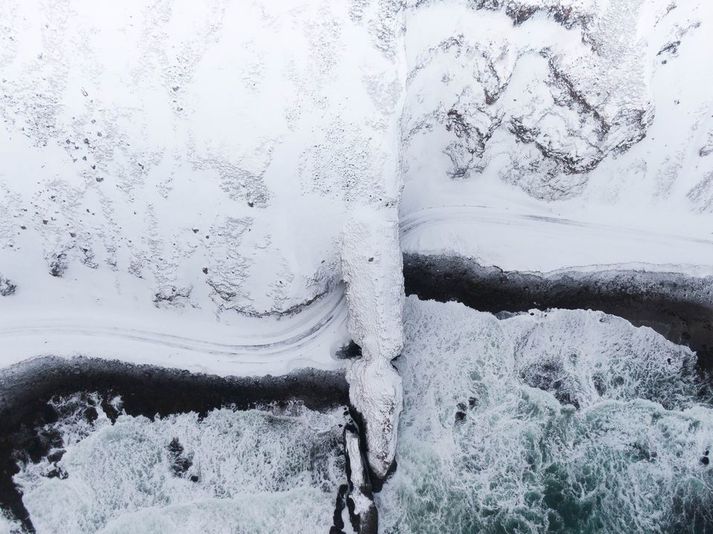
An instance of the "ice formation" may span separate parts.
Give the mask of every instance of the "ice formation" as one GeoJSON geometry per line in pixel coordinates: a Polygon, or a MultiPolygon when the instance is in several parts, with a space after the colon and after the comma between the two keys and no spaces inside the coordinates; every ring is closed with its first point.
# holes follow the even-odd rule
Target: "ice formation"
{"type": "Polygon", "coordinates": [[[384,214],[376,214],[369,211],[356,213],[345,227],[342,254],[342,267],[349,311],[348,321],[350,334],[362,350],[361,358],[352,362],[347,370],[347,378],[350,384],[350,401],[363,418],[367,440],[367,457],[372,470],[380,478],[385,477],[394,460],[398,428],[398,419],[402,405],[401,379],[390,361],[400,354],[403,344],[402,308],[404,296],[401,253],[399,245],[398,222],[394,209],[384,214]]]}

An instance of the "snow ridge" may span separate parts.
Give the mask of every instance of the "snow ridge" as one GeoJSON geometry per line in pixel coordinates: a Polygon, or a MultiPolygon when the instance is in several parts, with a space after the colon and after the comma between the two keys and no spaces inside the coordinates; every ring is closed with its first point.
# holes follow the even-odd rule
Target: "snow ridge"
{"type": "Polygon", "coordinates": [[[347,379],[350,385],[350,401],[363,417],[366,425],[367,458],[372,471],[381,478],[385,477],[394,459],[397,439],[398,419],[402,406],[402,387],[399,375],[391,364],[391,360],[400,354],[403,344],[402,314],[404,297],[402,258],[399,245],[398,220],[394,209],[386,211],[364,210],[355,213],[353,218],[345,225],[342,254],[343,277],[347,284],[348,328],[353,340],[362,348],[362,357],[352,363],[347,370],[347,379]]]}

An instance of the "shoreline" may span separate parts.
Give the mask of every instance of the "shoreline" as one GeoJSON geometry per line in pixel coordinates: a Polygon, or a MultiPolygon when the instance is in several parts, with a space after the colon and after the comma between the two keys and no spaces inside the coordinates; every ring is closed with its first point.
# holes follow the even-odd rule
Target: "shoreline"
{"type": "Polygon", "coordinates": [[[105,400],[119,394],[122,399],[122,408],[128,415],[152,417],[194,411],[202,415],[213,409],[230,406],[240,411],[273,403],[301,400],[307,408],[319,411],[340,406],[348,406],[348,387],[343,373],[308,369],[281,376],[245,377],[223,377],[144,365],[138,365],[85,357],[67,358],[44,356],[25,361],[0,371],[0,455],[0,506],[20,522],[27,532],[35,532],[12,476],[18,472],[16,454],[20,452],[35,460],[46,455],[53,444],[51,436],[39,434],[36,429],[57,419],[58,415],[47,403],[53,397],[78,393],[99,392],[105,400]]]}
{"type": "Polygon", "coordinates": [[[695,277],[679,273],[620,269],[593,271],[564,270],[548,273],[505,271],[497,267],[485,267],[468,258],[439,255],[424,255],[408,253],[404,255],[404,274],[406,294],[443,302],[458,301],[476,310],[494,313],[509,312],[524,312],[534,308],[591,309],[622,317],[636,326],[648,326],[673,343],[687,346],[698,354],[698,368],[704,372],[713,371],[713,276],[695,277]]]}

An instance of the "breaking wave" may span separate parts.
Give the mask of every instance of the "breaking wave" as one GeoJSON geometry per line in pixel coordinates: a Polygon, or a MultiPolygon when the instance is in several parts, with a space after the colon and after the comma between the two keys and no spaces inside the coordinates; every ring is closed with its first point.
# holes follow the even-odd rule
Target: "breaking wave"
{"type": "Polygon", "coordinates": [[[53,400],[56,409],[62,416],[42,430],[55,442],[49,454],[37,463],[27,462],[14,478],[23,491],[23,500],[38,533],[60,532],[105,533],[233,533],[316,532],[332,524],[335,499],[340,485],[346,483],[342,442],[343,408],[320,413],[295,402],[242,411],[225,408],[212,410],[202,417],[193,412],[151,419],[122,414],[120,397],[105,402],[97,395],[80,394],[53,400]]]}
{"type": "Polygon", "coordinates": [[[397,471],[377,496],[382,533],[560,532],[704,532],[713,530],[713,468],[709,460],[713,451],[713,413],[695,373],[695,353],[671,343],[649,328],[636,328],[623,319],[590,310],[532,312],[499,320],[491,314],[477,312],[455,303],[422,302],[412,296],[407,300],[405,327],[407,343],[403,354],[396,363],[404,383],[404,411],[400,421],[397,471]]]}

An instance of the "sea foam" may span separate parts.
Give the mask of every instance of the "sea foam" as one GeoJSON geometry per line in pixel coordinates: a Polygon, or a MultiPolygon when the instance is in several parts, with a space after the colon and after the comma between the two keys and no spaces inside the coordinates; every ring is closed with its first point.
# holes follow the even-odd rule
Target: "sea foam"
{"type": "Polygon", "coordinates": [[[377,497],[383,533],[547,532],[698,532],[713,526],[710,498],[713,493],[713,470],[707,460],[713,447],[713,409],[701,398],[694,369],[696,356],[689,349],[672,344],[648,328],[636,328],[624,320],[598,312],[580,310],[533,312],[501,320],[454,303],[423,302],[410,296],[405,309],[406,345],[396,364],[404,380],[404,407],[399,430],[398,469],[377,497]]]}

